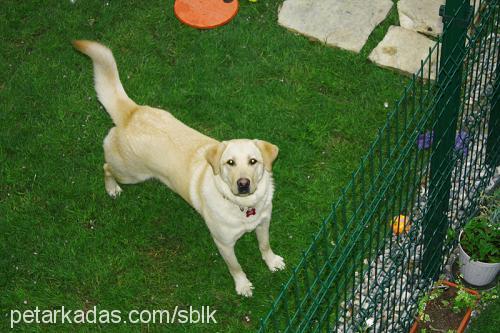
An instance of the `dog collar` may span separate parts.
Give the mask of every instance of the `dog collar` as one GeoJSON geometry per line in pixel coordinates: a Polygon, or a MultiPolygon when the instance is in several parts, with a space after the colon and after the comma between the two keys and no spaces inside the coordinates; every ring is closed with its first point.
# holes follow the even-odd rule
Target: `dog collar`
{"type": "MultiPolygon", "coordinates": [[[[245,213],[246,217],[248,218],[254,215],[256,215],[256,208],[252,207],[243,207],[239,206],[240,211],[245,213]]],[[[228,201],[231,201],[224,195],[223,194],[223,198],[228,201]]]]}
{"type": "Polygon", "coordinates": [[[256,209],[252,207],[249,207],[245,209],[244,207],[240,207],[240,209],[243,213],[244,211],[247,218],[251,216],[256,215],[256,209]]]}

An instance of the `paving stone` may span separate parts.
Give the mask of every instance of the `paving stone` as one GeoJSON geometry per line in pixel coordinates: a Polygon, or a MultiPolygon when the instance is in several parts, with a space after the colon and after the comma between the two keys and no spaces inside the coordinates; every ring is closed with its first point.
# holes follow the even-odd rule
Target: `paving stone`
{"type": "MultiPolygon", "coordinates": [[[[408,74],[414,74],[420,67],[421,61],[427,57],[429,48],[434,46],[435,42],[419,33],[397,26],[391,26],[384,38],[370,54],[369,59],[382,67],[386,67],[396,69],[408,74]]],[[[436,52],[434,52],[431,61],[431,79],[434,80],[435,76],[436,52]]],[[[427,78],[428,65],[425,66],[424,78],[427,78]]]]}
{"type": "Polygon", "coordinates": [[[445,0],[400,0],[397,5],[400,23],[400,25],[404,28],[436,37],[442,33],[443,27],[442,19],[439,15],[439,7],[445,3],[445,0]]]}
{"type": "Polygon", "coordinates": [[[291,30],[320,41],[324,42],[328,45],[338,47],[355,52],[359,52],[367,40],[373,29],[385,19],[393,4],[392,0],[286,0],[283,4],[279,12],[279,24],[291,30]]]}

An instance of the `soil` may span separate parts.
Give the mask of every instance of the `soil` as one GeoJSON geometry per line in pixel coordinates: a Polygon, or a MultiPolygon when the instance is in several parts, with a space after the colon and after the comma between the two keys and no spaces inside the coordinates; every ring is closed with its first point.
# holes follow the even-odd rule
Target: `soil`
{"type": "Polygon", "coordinates": [[[453,299],[455,298],[457,291],[455,288],[448,288],[437,298],[428,302],[425,310],[425,314],[428,314],[430,318],[430,322],[421,321],[419,327],[419,333],[423,327],[429,332],[438,331],[457,330],[467,310],[464,309],[457,313],[453,312],[452,309],[453,299]],[[446,306],[442,303],[443,300],[448,302],[446,306]]]}

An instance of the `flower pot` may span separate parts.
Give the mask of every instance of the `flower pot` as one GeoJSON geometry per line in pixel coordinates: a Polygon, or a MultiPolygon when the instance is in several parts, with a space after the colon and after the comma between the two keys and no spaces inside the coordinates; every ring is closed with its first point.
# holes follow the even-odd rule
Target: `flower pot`
{"type": "MultiPolygon", "coordinates": [[[[465,330],[469,322],[471,316],[472,310],[471,308],[467,308],[467,309],[462,320],[461,321],[459,326],[456,332],[459,333],[463,333],[465,330]]],[[[418,331],[420,324],[418,317],[410,329],[410,333],[414,333],[418,332],[418,331]]],[[[441,281],[440,284],[449,286],[453,288],[458,288],[457,284],[447,281],[441,281]]],[[[476,296],[477,298],[476,304],[480,297],[479,295],[476,291],[466,288],[464,288],[464,290],[471,294],[476,296]]]]}
{"type": "MultiPolygon", "coordinates": [[[[500,263],[483,263],[485,262],[471,260],[470,256],[464,251],[462,247],[459,243],[459,251],[460,271],[463,277],[466,282],[472,285],[479,286],[483,286],[488,284],[493,281],[500,270],[500,263]]],[[[463,230],[459,237],[459,242],[460,242],[462,236],[463,230]]]]}

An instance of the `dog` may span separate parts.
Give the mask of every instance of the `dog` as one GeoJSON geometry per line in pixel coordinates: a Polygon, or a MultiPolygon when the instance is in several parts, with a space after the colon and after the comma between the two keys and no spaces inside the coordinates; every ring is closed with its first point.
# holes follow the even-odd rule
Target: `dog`
{"type": "Polygon", "coordinates": [[[119,184],[134,184],[150,179],[158,179],[189,203],[203,218],[220,253],[226,263],[234,281],[237,294],[251,298],[253,286],[239,264],[234,251],[235,243],[244,234],[255,230],[262,258],[272,272],[286,268],[284,259],[273,252],[270,246],[269,233],[274,189],[272,166],[278,155],[278,147],[262,140],[238,139],[220,142],[189,127],[164,110],[137,104],[128,97],[122,85],[114,57],[110,49],[96,42],[76,39],[73,44],[76,49],[90,57],[93,62],[95,87],[98,99],[110,116],[115,126],[109,132],[103,142],[105,161],[103,166],[105,190],[114,199],[123,191],[119,184]]]}

